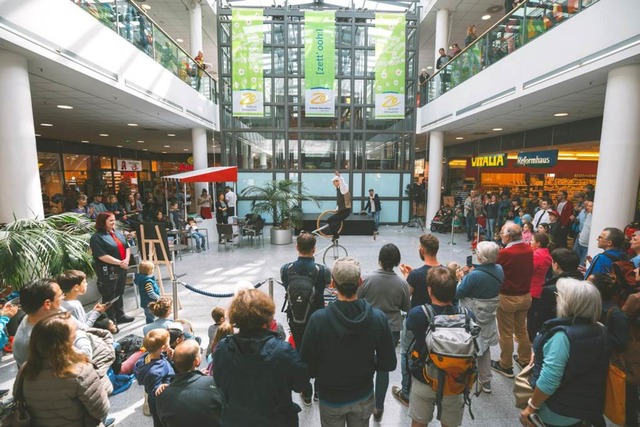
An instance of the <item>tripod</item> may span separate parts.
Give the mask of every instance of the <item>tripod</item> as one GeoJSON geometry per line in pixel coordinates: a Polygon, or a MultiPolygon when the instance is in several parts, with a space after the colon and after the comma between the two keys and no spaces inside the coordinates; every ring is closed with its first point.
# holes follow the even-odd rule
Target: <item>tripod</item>
{"type": "Polygon", "coordinates": [[[409,221],[405,223],[402,227],[403,230],[406,227],[420,227],[423,232],[424,230],[424,222],[422,218],[418,215],[417,214],[417,207],[415,202],[412,202],[412,215],[409,220],[409,221]]]}

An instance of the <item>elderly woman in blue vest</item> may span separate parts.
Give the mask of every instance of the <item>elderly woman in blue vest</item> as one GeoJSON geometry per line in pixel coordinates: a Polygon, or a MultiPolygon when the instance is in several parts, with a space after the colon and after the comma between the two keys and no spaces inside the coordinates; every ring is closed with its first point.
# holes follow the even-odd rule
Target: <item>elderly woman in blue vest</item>
{"type": "Polygon", "coordinates": [[[492,376],[490,347],[498,344],[498,337],[496,321],[496,313],[499,300],[498,296],[504,279],[504,273],[502,267],[496,263],[500,248],[495,242],[483,241],[478,243],[476,253],[479,264],[474,266],[473,270],[463,278],[456,290],[456,297],[461,305],[471,310],[476,316],[477,323],[481,328],[478,344],[478,359],[477,357],[479,379],[483,393],[491,393],[491,382],[492,376]]]}
{"type": "Polygon", "coordinates": [[[605,385],[612,348],[609,335],[605,326],[597,322],[601,316],[602,306],[600,294],[597,288],[588,282],[571,279],[560,279],[557,283],[557,318],[546,321],[534,340],[533,347],[534,353],[532,374],[529,382],[534,389],[534,394],[529,400],[527,406],[520,414],[520,422],[526,426],[534,426],[528,418],[535,412],[547,426],[580,426],[582,422],[597,423],[602,419],[604,406],[605,385]]]}

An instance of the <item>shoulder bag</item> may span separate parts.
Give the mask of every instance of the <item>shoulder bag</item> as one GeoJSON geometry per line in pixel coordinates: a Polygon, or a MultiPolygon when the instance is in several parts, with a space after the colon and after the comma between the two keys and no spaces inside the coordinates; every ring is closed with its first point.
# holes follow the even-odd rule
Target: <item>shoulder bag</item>
{"type": "Polygon", "coordinates": [[[29,414],[23,392],[24,378],[24,372],[23,374],[25,364],[19,371],[16,379],[17,384],[14,397],[13,406],[10,411],[0,420],[0,427],[32,427],[32,422],[31,415],[29,414]]]}

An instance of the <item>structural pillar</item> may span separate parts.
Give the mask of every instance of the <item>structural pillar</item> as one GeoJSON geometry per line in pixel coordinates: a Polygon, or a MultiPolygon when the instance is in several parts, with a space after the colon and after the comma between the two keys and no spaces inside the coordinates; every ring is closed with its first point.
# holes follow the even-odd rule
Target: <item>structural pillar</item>
{"type": "Polygon", "coordinates": [[[444,132],[436,131],[430,133],[429,137],[428,180],[428,187],[426,213],[425,223],[427,230],[430,230],[432,220],[440,208],[442,177],[442,164],[444,141],[444,132]]]}
{"type": "Polygon", "coordinates": [[[198,53],[198,52],[203,50],[202,25],[202,12],[201,5],[199,0],[192,0],[190,5],[189,12],[190,34],[190,53],[194,58],[198,53]]]}
{"type": "Polygon", "coordinates": [[[0,223],[12,222],[16,218],[43,218],[44,214],[36,144],[34,123],[29,80],[27,59],[20,55],[0,49],[0,120],[0,197],[0,223]]]}
{"type": "MultiPolygon", "coordinates": [[[[193,128],[192,132],[193,162],[194,170],[205,169],[208,167],[208,150],[206,129],[202,128],[193,128]]],[[[195,202],[200,195],[203,189],[208,189],[208,183],[195,183],[195,194],[196,198],[195,202]]]]}
{"type": "Polygon", "coordinates": [[[640,65],[630,65],[611,70],[608,75],[605,99],[594,205],[588,253],[592,256],[602,251],[597,246],[597,237],[605,227],[615,227],[622,230],[634,217],[640,179],[640,168],[637,163],[640,158],[640,79],[640,65]]]}
{"type": "Polygon", "coordinates": [[[436,65],[439,57],[438,50],[443,47],[448,52],[449,24],[449,9],[442,9],[437,12],[436,19],[435,44],[435,54],[433,66],[434,73],[437,70],[436,65]]]}

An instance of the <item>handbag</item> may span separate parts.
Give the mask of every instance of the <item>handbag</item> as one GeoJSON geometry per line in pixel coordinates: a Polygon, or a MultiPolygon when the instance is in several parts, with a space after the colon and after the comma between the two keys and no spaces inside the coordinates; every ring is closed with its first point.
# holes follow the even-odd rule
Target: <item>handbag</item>
{"type": "Polygon", "coordinates": [[[529,381],[533,369],[533,365],[528,365],[518,373],[515,378],[513,390],[514,395],[515,399],[515,406],[520,409],[524,409],[527,405],[529,399],[533,396],[534,390],[529,381]]]}
{"type": "Polygon", "coordinates": [[[24,399],[23,390],[24,381],[23,366],[18,373],[16,380],[18,381],[14,396],[13,406],[10,411],[0,421],[0,426],[5,427],[32,427],[32,421],[31,416],[28,411],[26,403],[24,399]]]}
{"type": "Polygon", "coordinates": [[[605,404],[603,413],[612,423],[619,425],[625,425],[626,387],[625,373],[612,363],[610,363],[607,376],[605,392],[605,404]]]}

